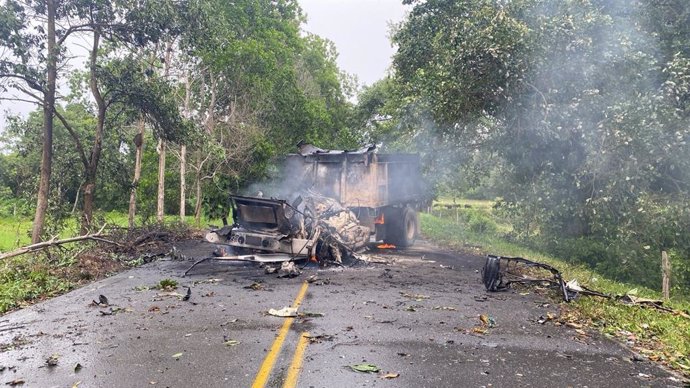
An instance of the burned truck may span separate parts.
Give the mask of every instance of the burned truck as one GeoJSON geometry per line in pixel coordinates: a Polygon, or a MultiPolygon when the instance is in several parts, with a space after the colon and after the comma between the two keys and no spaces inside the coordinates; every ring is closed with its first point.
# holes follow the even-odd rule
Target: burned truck
{"type": "Polygon", "coordinates": [[[275,190],[276,197],[264,198],[260,192],[253,196],[230,195],[233,223],[211,231],[207,236],[208,241],[229,246],[237,256],[263,255],[264,261],[280,261],[298,257],[338,261],[360,250],[372,241],[382,241],[400,248],[412,246],[419,232],[417,211],[427,199],[425,186],[420,173],[419,156],[412,154],[379,154],[375,145],[352,151],[326,150],[299,143],[300,152],[286,157],[282,174],[284,178],[275,190]]]}

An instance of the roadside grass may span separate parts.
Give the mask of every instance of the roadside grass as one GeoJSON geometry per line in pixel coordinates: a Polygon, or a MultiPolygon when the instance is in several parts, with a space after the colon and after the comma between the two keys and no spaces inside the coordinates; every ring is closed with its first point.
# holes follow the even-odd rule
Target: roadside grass
{"type": "MultiPolygon", "coordinates": [[[[75,243],[62,245],[59,249],[52,249],[26,254],[3,260],[0,264],[0,315],[15,308],[23,307],[44,299],[61,294],[98,278],[112,274],[133,263],[142,262],[135,259],[124,264],[120,255],[99,250],[94,243],[81,241],[75,243]]],[[[25,219],[0,218],[0,252],[7,252],[30,243],[31,220],[25,219]]],[[[127,214],[117,212],[99,213],[97,220],[103,221],[110,227],[127,227],[128,221],[127,214]]],[[[79,232],[78,220],[73,218],[65,221],[58,238],[77,236],[79,232]]],[[[170,215],[165,218],[164,227],[175,228],[180,225],[178,216],[170,215]]],[[[193,217],[186,217],[186,224],[194,229],[195,225],[193,217]]],[[[205,228],[209,219],[202,218],[200,225],[205,228]]],[[[142,225],[140,219],[136,225],[142,225]]]]}
{"type": "Polygon", "coordinates": [[[434,207],[444,207],[449,206],[458,205],[463,208],[476,208],[491,211],[496,201],[488,200],[479,200],[458,198],[446,197],[440,197],[438,200],[434,201],[434,207]]]}
{"type": "MultiPolygon", "coordinates": [[[[597,329],[606,335],[625,343],[635,351],[647,357],[651,360],[660,362],[690,378],[690,319],[654,309],[627,305],[611,300],[594,297],[582,296],[570,304],[561,303],[561,323],[568,322],[597,329]]],[[[570,263],[563,259],[551,256],[506,240],[503,236],[504,227],[490,213],[491,206],[483,206],[484,210],[479,209],[480,214],[456,216],[454,212],[441,213],[441,217],[424,213],[420,215],[422,233],[428,238],[440,244],[456,250],[470,250],[475,253],[522,257],[554,266],[561,271],[565,280],[576,279],[582,285],[594,290],[613,295],[624,295],[630,292],[641,298],[661,299],[660,292],[630,284],[620,283],[604,277],[588,268],[570,263]],[[496,223],[496,229],[489,228],[480,232],[475,225],[486,224],[496,223]],[[481,222],[475,220],[482,217],[487,220],[481,222]]],[[[677,296],[664,305],[678,311],[690,312],[690,301],[684,296],[677,296]]],[[[461,213],[473,209],[462,209],[461,213]]]]}
{"type": "MultiPolygon", "coordinates": [[[[7,252],[20,247],[30,244],[31,239],[30,236],[32,224],[32,220],[27,218],[22,218],[0,217],[0,252],[7,252]]],[[[128,226],[128,217],[126,213],[114,211],[108,212],[98,213],[96,219],[106,223],[108,227],[117,227],[124,228],[128,226]]],[[[73,217],[66,220],[57,237],[61,239],[79,235],[79,223],[77,217],[73,217]]],[[[170,225],[181,222],[179,216],[173,215],[166,215],[164,219],[164,225],[170,225]]],[[[199,224],[202,229],[213,223],[220,224],[220,220],[210,220],[206,217],[202,217],[199,224]]],[[[185,223],[193,228],[197,227],[193,216],[186,216],[185,223]]],[[[141,217],[136,217],[136,225],[140,227],[143,223],[141,217]]],[[[95,228],[102,226],[102,223],[97,222],[95,228]]]]}
{"type": "Polygon", "coordinates": [[[24,245],[28,244],[30,240],[31,221],[26,219],[19,219],[0,217],[0,252],[5,252],[24,245]]]}

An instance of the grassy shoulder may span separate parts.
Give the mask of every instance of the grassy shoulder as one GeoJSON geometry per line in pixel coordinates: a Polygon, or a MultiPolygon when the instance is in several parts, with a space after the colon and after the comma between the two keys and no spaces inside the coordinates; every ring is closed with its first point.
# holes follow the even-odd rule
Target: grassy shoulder
{"type": "MultiPolygon", "coordinates": [[[[127,252],[120,252],[107,245],[83,241],[13,257],[0,262],[0,314],[64,293],[82,285],[118,272],[125,268],[142,264],[141,253],[134,248],[127,252]]],[[[32,221],[19,219],[0,219],[0,252],[7,252],[30,243],[29,233],[32,221]]],[[[99,214],[100,224],[105,223],[111,228],[112,240],[122,239],[123,246],[136,239],[126,234],[127,214],[113,212],[99,214]]],[[[188,217],[185,224],[180,224],[178,216],[167,216],[163,225],[144,226],[138,233],[146,233],[148,228],[165,229],[175,236],[185,236],[194,231],[190,229],[194,222],[193,217],[188,217]]],[[[78,224],[76,219],[65,220],[58,234],[59,239],[78,235],[78,224]]],[[[202,226],[208,221],[203,218],[202,226]]]]}
{"type": "Polygon", "coordinates": [[[27,244],[31,241],[28,233],[31,229],[31,221],[27,219],[23,219],[0,217],[0,252],[5,252],[27,244]]]}
{"type": "MultiPolygon", "coordinates": [[[[561,319],[570,322],[594,328],[611,337],[621,340],[651,360],[661,362],[690,378],[690,319],[652,309],[625,305],[616,301],[584,296],[569,304],[561,303],[561,319]]],[[[422,233],[429,239],[453,249],[462,250],[472,249],[475,253],[523,257],[532,260],[549,264],[559,269],[566,280],[576,279],[581,284],[589,288],[608,294],[625,294],[634,290],[637,296],[654,299],[661,299],[661,293],[634,285],[617,282],[603,277],[589,269],[508,241],[503,237],[503,231],[508,228],[501,225],[491,216],[490,207],[485,204],[480,206],[449,208],[445,204],[436,207],[432,214],[420,214],[422,233]]],[[[676,298],[666,305],[678,310],[688,311],[690,304],[687,299],[676,298]]]]}
{"type": "MultiPolygon", "coordinates": [[[[32,225],[32,220],[27,218],[22,218],[0,217],[0,252],[7,252],[29,244],[31,240],[30,236],[32,225]]],[[[107,224],[108,227],[123,228],[128,226],[128,214],[119,212],[114,211],[110,212],[102,213],[97,214],[97,225],[107,224]]],[[[60,226],[57,235],[58,238],[66,238],[79,235],[79,224],[77,218],[71,218],[66,220],[60,226]]],[[[187,216],[185,219],[185,224],[200,227],[205,227],[210,221],[204,217],[200,220],[200,225],[196,225],[193,216],[187,216]]],[[[180,221],[179,216],[173,215],[166,215],[164,219],[164,224],[169,225],[180,221]]],[[[136,217],[136,225],[143,225],[144,223],[140,217],[136,217]]]]}

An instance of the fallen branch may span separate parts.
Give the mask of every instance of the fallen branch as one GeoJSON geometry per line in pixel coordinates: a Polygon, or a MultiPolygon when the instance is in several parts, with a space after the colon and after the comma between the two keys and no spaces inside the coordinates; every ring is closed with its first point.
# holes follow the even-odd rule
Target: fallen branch
{"type": "Polygon", "coordinates": [[[136,239],[132,244],[133,247],[140,245],[149,240],[158,239],[166,239],[170,236],[170,232],[158,231],[154,231],[145,234],[136,239]]]}
{"type": "Polygon", "coordinates": [[[0,255],[0,260],[38,251],[52,246],[56,246],[68,243],[86,240],[98,241],[115,244],[115,243],[101,238],[104,229],[106,225],[103,225],[99,231],[95,233],[81,236],[58,240],[54,237],[47,241],[34,244],[19,248],[13,251],[1,254],[0,255]]]}

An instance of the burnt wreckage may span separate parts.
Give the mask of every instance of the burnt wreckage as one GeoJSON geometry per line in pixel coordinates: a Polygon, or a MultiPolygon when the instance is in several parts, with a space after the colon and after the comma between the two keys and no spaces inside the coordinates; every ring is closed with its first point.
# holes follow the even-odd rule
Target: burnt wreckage
{"type": "Polygon", "coordinates": [[[233,224],[210,230],[205,239],[221,246],[217,260],[235,260],[265,262],[279,262],[297,259],[342,262],[364,248],[371,240],[380,241],[403,248],[414,244],[419,229],[417,209],[428,201],[427,190],[420,175],[419,156],[412,154],[378,154],[376,146],[368,146],[355,151],[325,150],[300,142],[299,153],[287,155],[283,171],[285,180],[281,186],[279,199],[233,195],[230,196],[233,224]]]}

